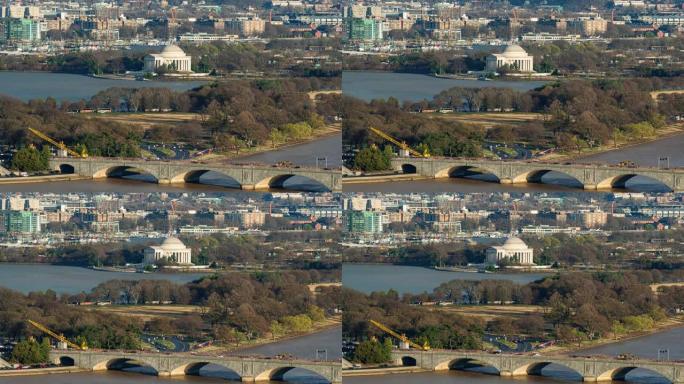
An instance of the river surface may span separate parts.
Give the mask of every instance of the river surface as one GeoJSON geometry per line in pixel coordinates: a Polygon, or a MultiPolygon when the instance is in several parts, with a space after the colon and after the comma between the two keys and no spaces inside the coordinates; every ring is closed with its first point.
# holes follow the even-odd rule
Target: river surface
{"type": "Polygon", "coordinates": [[[342,267],[343,286],[368,294],[374,291],[386,291],[392,288],[401,294],[405,293],[418,294],[424,292],[431,292],[441,284],[453,280],[506,280],[522,284],[528,283],[542,278],[549,275],[540,273],[493,273],[459,272],[441,271],[422,267],[389,265],[345,263],[342,267]]]}
{"type": "Polygon", "coordinates": [[[43,99],[51,97],[59,101],[77,101],[83,99],[89,99],[99,92],[113,87],[128,88],[161,87],[178,91],[182,91],[198,87],[207,82],[201,81],[144,81],[101,79],[83,75],[45,72],[30,72],[0,71],[0,93],[9,96],[25,101],[33,99],[43,99]]]}
{"type": "Polygon", "coordinates": [[[43,264],[22,264],[0,263],[0,286],[24,293],[35,291],[44,291],[50,289],[58,293],[76,294],[83,291],[88,292],[101,283],[114,279],[125,280],[167,280],[179,283],[186,283],[200,278],[207,274],[189,273],[133,273],[98,271],[86,268],[67,266],[59,266],[43,264]]]}
{"type": "MultiPolygon", "coordinates": [[[[102,384],[153,383],[158,383],[162,384],[183,382],[192,383],[219,383],[228,380],[240,380],[234,372],[217,365],[207,365],[200,370],[200,376],[185,376],[170,378],[161,378],[154,376],[154,370],[142,368],[132,368],[125,371],[109,371],[94,373],[86,373],[51,375],[47,381],[47,376],[0,378],[0,383],[37,384],[102,384]]],[[[324,360],[326,355],[322,351],[327,351],[328,360],[341,360],[341,327],[336,327],[302,337],[243,350],[236,354],[245,355],[251,355],[274,356],[280,354],[287,354],[304,359],[316,359],[316,350],[321,351],[318,355],[318,360],[324,360]]],[[[293,383],[312,384],[326,383],[326,381],[304,370],[294,369],[285,374],[285,380],[293,383]]],[[[282,383],[276,381],[264,383],[282,383]]]]}
{"type": "Polygon", "coordinates": [[[444,90],[455,87],[472,88],[493,87],[514,89],[520,91],[525,91],[539,87],[547,83],[543,81],[489,81],[449,79],[439,78],[427,75],[403,73],[364,71],[344,71],[342,77],[342,89],[344,94],[368,101],[375,99],[386,99],[392,96],[401,102],[408,101],[432,100],[434,96],[444,90]]]}

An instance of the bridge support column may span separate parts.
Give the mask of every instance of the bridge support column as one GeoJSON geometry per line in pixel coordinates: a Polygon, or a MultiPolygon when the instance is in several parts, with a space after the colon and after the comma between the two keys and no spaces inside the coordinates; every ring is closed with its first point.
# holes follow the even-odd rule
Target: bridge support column
{"type": "Polygon", "coordinates": [[[503,370],[501,371],[500,371],[499,375],[503,377],[512,377],[513,375],[513,373],[511,371],[503,370]]]}
{"type": "Polygon", "coordinates": [[[597,190],[598,188],[596,184],[583,184],[583,189],[586,190],[597,190]]]}
{"type": "Polygon", "coordinates": [[[510,178],[501,178],[499,181],[500,184],[513,184],[513,180],[510,178]]]}
{"type": "Polygon", "coordinates": [[[249,190],[251,191],[256,190],[256,185],[254,184],[242,184],[241,187],[242,190],[249,190]]]}
{"type": "Polygon", "coordinates": [[[256,381],[254,376],[242,376],[241,379],[242,382],[255,383],[256,381]]]}
{"type": "Polygon", "coordinates": [[[158,178],[158,184],[171,184],[171,180],[169,179],[164,178],[160,178],[159,180],[158,178]]]}
{"type": "Polygon", "coordinates": [[[171,372],[167,371],[159,371],[158,374],[159,377],[172,377],[171,372]]]}
{"type": "Polygon", "coordinates": [[[597,377],[593,376],[583,376],[583,378],[582,378],[584,382],[597,382],[599,381],[597,377]]]}

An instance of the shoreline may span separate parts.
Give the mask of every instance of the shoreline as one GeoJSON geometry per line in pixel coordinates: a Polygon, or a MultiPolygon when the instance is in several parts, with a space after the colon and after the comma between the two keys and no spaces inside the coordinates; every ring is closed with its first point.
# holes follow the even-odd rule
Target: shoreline
{"type": "MultiPolygon", "coordinates": [[[[679,328],[684,328],[684,316],[674,316],[663,321],[650,330],[632,332],[619,337],[616,339],[603,339],[597,340],[595,344],[578,347],[562,347],[557,350],[553,350],[549,351],[548,355],[565,355],[573,353],[581,353],[595,348],[607,346],[614,344],[618,344],[651,336],[660,333],[679,328]]],[[[543,350],[539,351],[543,353],[543,350]]]]}
{"type": "Polygon", "coordinates": [[[0,178],[0,184],[26,184],[31,183],[54,182],[73,181],[93,179],[90,177],[82,176],[75,174],[60,174],[58,175],[48,175],[36,176],[18,177],[14,177],[0,178]]]}
{"type": "Polygon", "coordinates": [[[57,374],[64,374],[75,373],[90,372],[89,370],[71,366],[73,367],[58,367],[46,368],[24,369],[4,370],[0,370],[0,377],[6,377],[29,376],[35,376],[57,374]]]}
{"type": "Polygon", "coordinates": [[[304,139],[288,142],[274,148],[257,149],[254,151],[247,154],[241,154],[233,156],[220,155],[229,160],[236,160],[249,159],[249,157],[259,155],[270,152],[274,152],[302,145],[310,144],[320,140],[342,134],[342,130],[338,128],[333,128],[331,127],[318,135],[314,135],[308,139],[304,139]]]}
{"type": "Polygon", "coordinates": [[[628,149],[642,145],[652,144],[662,140],[670,139],[680,135],[684,135],[684,128],[678,128],[650,138],[647,138],[631,142],[620,144],[616,147],[612,146],[608,147],[604,146],[588,153],[555,156],[551,154],[536,158],[537,160],[546,161],[580,161],[580,162],[588,157],[610,153],[628,149]]]}
{"type": "Polygon", "coordinates": [[[343,177],[342,184],[352,184],[375,183],[381,183],[401,181],[411,181],[430,180],[435,178],[433,178],[417,174],[394,174],[392,175],[362,176],[343,177]]]}
{"type": "Polygon", "coordinates": [[[418,373],[427,372],[434,372],[418,367],[405,367],[372,368],[348,369],[342,369],[342,377],[368,376],[388,375],[395,374],[418,373]]]}
{"type": "MultiPolygon", "coordinates": [[[[228,348],[222,348],[214,346],[209,346],[207,352],[216,351],[222,351],[229,354],[240,353],[238,352],[248,351],[253,348],[256,348],[298,339],[315,335],[333,329],[342,327],[342,321],[341,316],[335,316],[337,317],[328,318],[321,322],[317,328],[315,328],[309,332],[289,334],[275,339],[265,339],[251,344],[228,348]]],[[[201,348],[195,351],[205,352],[201,348]]]]}

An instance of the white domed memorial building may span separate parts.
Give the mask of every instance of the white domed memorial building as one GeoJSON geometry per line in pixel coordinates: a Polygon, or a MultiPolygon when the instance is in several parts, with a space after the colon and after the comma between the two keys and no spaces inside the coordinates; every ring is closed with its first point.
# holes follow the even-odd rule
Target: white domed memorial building
{"type": "Polygon", "coordinates": [[[489,72],[497,72],[500,68],[505,67],[522,72],[534,72],[533,67],[534,58],[527,53],[521,46],[513,44],[515,45],[508,45],[502,53],[496,54],[491,54],[486,57],[486,70],[489,72]]]}
{"type": "Polygon", "coordinates": [[[508,263],[520,265],[534,265],[533,256],[534,250],[526,245],[520,238],[512,236],[507,239],[502,246],[493,246],[486,249],[486,264],[493,265],[499,265],[503,259],[508,263]]]}
{"type": "Polygon", "coordinates": [[[181,265],[192,265],[191,258],[192,250],[184,245],[185,244],[175,237],[168,237],[158,246],[152,246],[145,248],[143,252],[144,256],[143,261],[143,265],[154,265],[160,260],[166,260],[173,263],[181,265]]]}
{"type": "Polygon", "coordinates": [[[168,69],[179,72],[192,72],[191,67],[191,56],[186,55],[184,51],[178,46],[172,44],[166,46],[159,54],[149,54],[144,57],[144,72],[154,72],[161,68],[168,69]]]}

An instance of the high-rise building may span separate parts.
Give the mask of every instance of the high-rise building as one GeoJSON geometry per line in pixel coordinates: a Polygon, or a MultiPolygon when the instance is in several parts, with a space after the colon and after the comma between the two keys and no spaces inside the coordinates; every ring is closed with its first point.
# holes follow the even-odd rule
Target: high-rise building
{"type": "Polygon", "coordinates": [[[265,222],[266,213],[264,212],[254,211],[256,212],[231,212],[225,214],[225,222],[229,225],[233,225],[238,226],[241,228],[257,228],[263,226],[265,222]]]}
{"type": "Polygon", "coordinates": [[[40,23],[36,20],[21,18],[6,18],[0,20],[0,23],[4,24],[3,29],[2,27],[3,32],[0,36],[0,42],[31,42],[40,40],[41,36],[40,23]]]}
{"type": "Polygon", "coordinates": [[[348,18],[348,36],[350,40],[369,41],[382,40],[383,34],[382,21],[370,18],[348,18]]]}
{"type": "Polygon", "coordinates": [[[346,231],[354,233],[365,233],[369,234],[374,233],[383,233],[382,217],[381,213],[369,211],[359,211],[349,210],[345,212],[344,220],[345,219],[344,227],[346,231]]]}
{"type": "Polygon", "coordinates": [[[38,212],[26,211],[4,210],[1,211],[2,223],[2,230],[4,233],[15,234],[27,234],[38,233],[41,231],[40,218],[38,212]]]}

